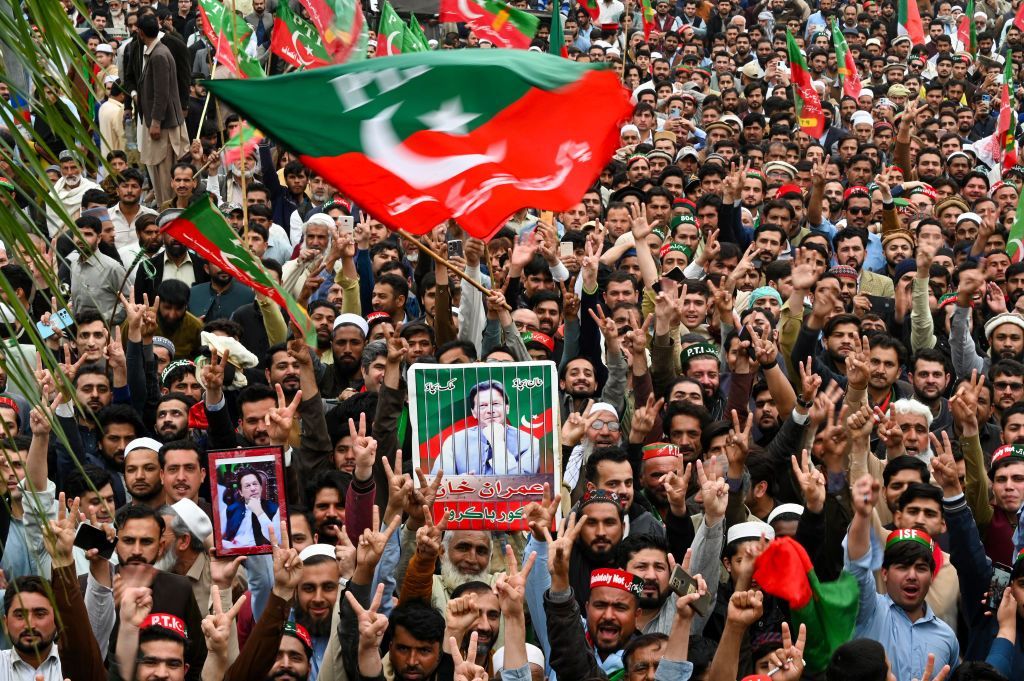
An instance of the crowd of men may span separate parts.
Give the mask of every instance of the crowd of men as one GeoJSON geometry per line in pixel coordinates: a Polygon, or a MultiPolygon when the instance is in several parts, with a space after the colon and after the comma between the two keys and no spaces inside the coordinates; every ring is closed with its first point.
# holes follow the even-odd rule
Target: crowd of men
{"type": "MultiPolygon", "coordinates": [[[[53,191],[48,210],[16,190],[13,155],[0,157],[0,200],[34,220],[33,249],[11,244],[2,256],[5,367],[17,364],[41,398],[8,372],[0,378],[0,533],[4,594],[0,679],[166,681],[386,679],[392,681],[759,679],[851,681],[1024,679],[1024,268],[1014,227],[1024,166],[1002,167],[996,130],[1005,58],[1011,59],[1016,102],[1024,47],[1015,1],[921,2],[923,45],[899,29],[897,1],[655,0],[645,33],[641,5],[612,0],[558,8],[570,59],[616,68],[637,102],[619,149],[576,206],[558,213],[524,208],[486,242],[446,223],[416,241],[399,237],[269,139],[234,163],[223,163],[220,147],[242,122],[201,87],[214,57],[191,1],[62,0],[71,24],[95,58],[85,80],[95,107],[53,89],[30,124],[53,191]],[[557,363],[562,482],[523,510],[528,530],[447,530],[432,508],[445,471],[414,470],[405,372],[412,364],[533,361],[557,363]],[[268,538],[273,554],[226,557],[215,554],[208,451],[255,446],[284,449],[287,531],[268,538]],[[783,537],[801,544],[822,583],[853,575],[859,594],[855,628],[821,669],[805,665],[806,634],[783,599],[763,592],[753,577],[759,555],[783,537]],[[211,198],[265,269],[305,307],[316,328],[315,346],[294,331],[284,310],[162,231],[183,209],[211,198]],[[801,130],[790,85],[786,30],[801,47],[826,117],[817,140],[801,130]],[[102,160],[56,134],[55,110],[96,130],[102,160]],[[857,97],[844,95],[832,30],[844,35],[862,79],[857,97]],[[676,565],[695,576],[695,588],[681,596],[669,586],[676,565]],[[49,336],[40,343],[11,311],[21,310],[49,336]],[[451,268],[427,256],[421,245],[451,256],[451,268]]],[[[260,57],[272,72],[285,70],[269,52],[275,0],[227,2],[252,26],[260,57]]],[[[470,30],[425,17],[432,49],[488,49],[470,30]]],[[[262,511],[239,506],[239,523],[259,533],[262,511]]],[[[0,130],[5,149],[28,153],[15,128],[0,130]]],[[[531,49],[547,52],[551,25],[542,25],[531,49]]]]}

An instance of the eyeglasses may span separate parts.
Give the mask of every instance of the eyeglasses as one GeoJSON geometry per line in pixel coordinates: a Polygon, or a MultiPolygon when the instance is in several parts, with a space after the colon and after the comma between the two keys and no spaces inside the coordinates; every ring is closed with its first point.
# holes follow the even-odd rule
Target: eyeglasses
{"type": "Polygon", "coordinates": [[[1017,391],[1024,390],[1024,383],[1004,381],[995,381],[993,384],[995,389],[1001,391],[1006,390],[1017,391]]]}
{"type": "Polygon", "coordinates": [[[617,421],[605,421],[598,419],[593,422],[593,428],[596,430],[601,430],[607,427],[610,432],[618,432],[620,429],[620,423],[617,421]]]}
{"type": "Polygon", "coordinates": [[[867,215],[871,213],[871,207],[851,207],[847,209],[847,213],[855,215],[867,215]]]}

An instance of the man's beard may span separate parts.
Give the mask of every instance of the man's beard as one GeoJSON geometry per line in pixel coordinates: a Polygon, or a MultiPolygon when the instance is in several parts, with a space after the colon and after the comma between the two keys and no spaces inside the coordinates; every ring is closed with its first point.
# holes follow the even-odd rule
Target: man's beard
{"type": "Polygon", "coordinates": [[[171,542],[162,556],[160,556],[154,564],[154,567],[163,572],[173,572],[178,563],[179,559],[175,543],[171,542]]]}
{"type": "Polygon", "coordinates": [[[610,566],[614,561],[614,545],[605,552],[595,552],[586,544],[581,541],[577,540],[574,548],[579,549],[591,564],[593,566],[610,566]]]}
{"type": "Polygon", "coordinates": [[[289,670],[285,669],[282,669],[277,672],[269,675],[266,677],[266,681],[280,681],[284,680],[295,681],[304,681],[289,670]]]}
{"type": "Polygon", "coordinates": [[[71,188],[77,187],[81,181],[81,175],[69,175],[65,177],[65,186],[71,188]]]}
{"type": "Polygon", "coordinates": [[[176,440],[183,439],[187,436],[188,428],[186,424],[186,427],[182,429],[167,433],[161,430],[157,435],[161,442],[167,443],[176,440]]]}
{"type": "Polygon", "coordinates": [[[321,543],[330,544],[336,544],[343,531],[343,523],[340,519],[332,518],[327,518],[318,525],[317,531],[321,543]],[[327,532],[327,528],[333,528],[334,534],[327,532]]]}
{"type": "Polygon", "coordinates": [[[184,316],[172,321],[165,318],[158,311],[157,314],[160,327],[165,333],[165,335],[170,336],[180,328],[184,320],[184,316]]]}
{"type": "Polygon", "coordinates": [[[475,581],[481,581],[489,583],[488,574],[488,570],[486,567],[478,573],[464,574],[450,561],[446,553],[441,558],[441,580],[446,592],[450,593],[456,588],[464,584],[475,581]]]}
{"type": "MultiPolygon", "coordinates": [[[[238,164],[231,164],[230,169],[231,175],[235,178],[240,178],[242,174],[240,168],[238,164]]],[[[245,172],[245,176],[247,180],[253,178],[255,173],[255,166],[250,166],[245,172]]]]}
{"type": "MultiPolygon", "coordinates": [[[[56,631],[52,637],[47,640],[41,637],[38,631],[29,629],[41,640],[32,644],[22,643],[20,635],[13,643],[15,649],[27,655],[35,655],[56,641],[57,637],[56,631]]],[[[22,632],[23,636],[26,632],[22,632]]]]}
{"type": "Polygon", "coordinates": [[[648,610],[659,610],[668,598],[668,592],[661,593],[660,588],[657,597],[643,596],[639,597],[638,604],[641,609],[648,610]]]}
{"type": "Polygon", "coordinates": [[[296,622],[304,626],[312,637],[328,637],[331,633],[331,627],[333,615],[325,617],[324,619],[319,621],[314,619],[307,613],[296,607],[295,612],[295,618],[296,622]]]}
{"type": "Polygon", "coordinates": [[[150,501],[163,494],[163,486],[161,484],[156,486],[149,492],[143,495],[135,493],[129,490],[134,500],[146,502],[150,501]]]}

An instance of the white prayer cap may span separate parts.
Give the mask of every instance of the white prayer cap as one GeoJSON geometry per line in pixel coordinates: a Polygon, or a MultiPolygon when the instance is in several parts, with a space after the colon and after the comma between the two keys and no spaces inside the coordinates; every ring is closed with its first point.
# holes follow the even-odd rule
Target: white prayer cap
{"type": "MultiPolygon", "coordinates": [[[[535,645],[527,643],[526,646],[528,662],[543,668],[545,667],[545,658],[542,650],[535,645]]],[[[504,657],[505,649],[502,647],[495,651],[492,662],[494,671],[496,672],[504,670],[504,657]]]]}
{"type": "Polygon", "coordinates": [[[185,498],[171,505],[171,506],[188,528],[191,534],[201,541],[205,541],[209,537],[213,530],[212,523],[207,515],[195,502],[190,499],[185,498]]]}
{"type": "Polygon", "coordinates": [[[614,415],[617,420],[619,417],[617,411],[613,406],[607,403],[603,402],[597,402],[592,405],[591,410],[591,415],[601,412],[609,412],[614,415]]]}
{"type": "Polygon", "coordinates": [[[327,544],[314,544],[305,548],[298,554],[301,561],[305,562],[310,559],[317,556],[325,556],[334,559],[336,558],[335,547],[327,544]]]}
{"type": "Polygon", "coordinates": [[[728,530],[727,537],[727,544],[740,540],[759,539],[763,536],[770,541],[775,538],[775,532],[771,525],[758,520],[745,522],[734,525],[728,530]]]}
{"type": "Polygon", "coordinates": [[[344,313],[335,318],[333,328],[335,329],[344,324],[355,326],[360,329],[364,337],[368,335],[369,329],[367,321],[362,317],[353,313],[344,313]]]}
{"type": "Polygon", "coordinates": [[[134,438],[125,448],[124,455],[126,457],[133,451],[141,449],[148,449],[158,453],[163,444],[151,437],[134,438]]]}
{"type": "Polygon", "coordinates": [[[769,515],[767,519],[767,523],[770,524],[781,515],[794,514],[800,517],[804,511],[804,507],[798,504],[790,503],[778,505],[769,515]]]}

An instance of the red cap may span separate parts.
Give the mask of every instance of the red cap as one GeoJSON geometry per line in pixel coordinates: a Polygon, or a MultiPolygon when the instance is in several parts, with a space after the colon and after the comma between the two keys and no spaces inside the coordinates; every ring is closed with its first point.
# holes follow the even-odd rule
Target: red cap
{"type": "Polygon", "coordinates": [[[142,630],[153,627],[158,627],[169,631],[179,635],[183,639],[187,639],[188,636],[184,621],[180,618],[171,614],[161,613],[153,613],[144,619],[138,629],[142,630]]]}
{"type": "Polygon", "coordinates": [[[642,459],[645,461],[656,458],[669,457],[677,458],[681,457],[678,447],[670,443],[658,442],[646,446],[642,448],[643,455],[642,459]]]}
{"type": "Polygon", "coordinates": [[[847,201],[852,196],[861,196],[870,197],[870,193],[866,187],[861,185],[853,186],[846,189],[843,195],[843,202],[847,201]]]}
{"type": "Polygon", "coordinates": [[[776,192],[776,198],[782,198],[787,195],[792,194],[796,194],[802,196],[802,190],[798,185],[792,184],[786,184],[779,187],[776,192]]]}
{"type": "Polygon", "coordinates": [[[550,352],[554,352],[555,345],[553,339],[545,333],[533,331],[533,332],[528,331],[522,334],[523,344],[536,343],[544,347],[550,352]]]}
{"type": "Polygon", "coordinates": [[[0,397],[0,407],[7,407],[13,409],[16,413],[20,413],[19,407],[16,402],[12,399],[8,397],[0,397]]]}

